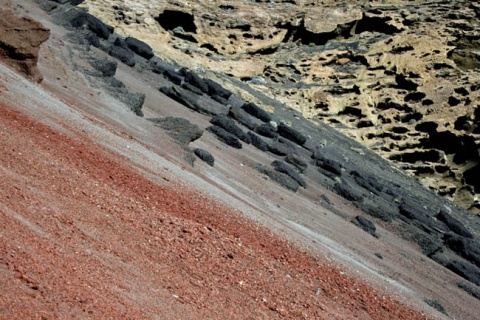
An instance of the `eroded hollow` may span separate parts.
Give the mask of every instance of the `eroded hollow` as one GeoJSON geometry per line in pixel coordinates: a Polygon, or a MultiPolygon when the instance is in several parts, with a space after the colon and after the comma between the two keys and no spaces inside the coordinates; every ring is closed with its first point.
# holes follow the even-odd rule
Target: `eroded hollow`
{"type": "Polygon", "coordinates": [[[171,10],[166,10],[160,14],[156,19],[160,26],[166,30],[172,30],[179,27],[183,28],[184,32],[196,33],[197,28],[194,22],[194,16],[190,14],[181,11],[171,10]]]}

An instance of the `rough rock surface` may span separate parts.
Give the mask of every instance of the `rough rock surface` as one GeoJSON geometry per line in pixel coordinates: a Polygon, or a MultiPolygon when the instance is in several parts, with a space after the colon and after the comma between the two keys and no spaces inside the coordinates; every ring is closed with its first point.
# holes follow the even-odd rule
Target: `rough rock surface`
{"type": "MultiPolygon", "coordinates": [[[[0,140],[3,153],[1,170],[5,173],[0,211],[9,227],[0,237],[0,270],[8,278],[0,303],[3,310],[27,317],[41,307],[43,317],[68,312],[71,316],[100,311],[96,315],[121,313],[137,319],[136,307],[142,306],[144,319],[156,314],[179,316],[177,307],[168,308],[158,296],[159,288],[192,312],[180,313],[184,318],[201,317],[244,318],[246,309],[260,318],[347,318],[351,317],[412,319],[419,317],[361,284],[333,269],[318,269],[316,250],[322,251],[321,259],[340,259],[350,271],[392,288],[401,297],[414,296],[430,314],[447,313],[456,319],[477,316],[475,292],[460,277],[477,286],[480,282],[479,220],[458,207],[422,187],[374,153],[319,121],[307,121],[300,113],[270,98],[250,85],[266,85],[263,76],[254,76],[248,83],[230,77],[207,81],[205,69],[192,69],[143,54],[147,51],[130,48],[113,27],[62,0],[56,8],[40,0],[44,14],[27,0],[18,0],[53,30],[40,65],[46,77],[43,86],[35,86],[0,65],[1,115],[0,140]],[[243,213],[294,242],[281,247],[257,227],[239,226],[243,213]],[[90,301],[76,299],[80,282],[89,286],[84,292],[96,291],[103,299],[92,300],[98,308],[92,311],[90,301]],[[195,160],[194,150],[209,150],[216,167],[192,166],[195,160]],[[231,216],[208,200],[207,193],[239,210],[231,216]],[[107,57],[113,46],[130,50],[133,64],[119,57],[107,57]],[[252,132],[265,123],[280,136],[258,136],[252,132]],[[350,224],[352,220],[375,232],[376,240],[350,224]],[[233,134],[247,132],[252,144],[241,144],[233,134]],[[59,305],[52,303],[61,291],[70,303],[59,305]],[[188,191],[187,185],[207,192],[197,197],[188,191]],[[118,102],[126,103],[137,115],[146,115],[149,121],[133,115],[118,102]],[[120,309],[111,298],[112,290],[121,295],[120,309]],[[23,285],[36,293],[16,294],[23,285]],[[175,229],[172,216],[182,219],[180,229],[175,229]],[[212,114],[220,126],[208,127],[212,114]],[[127,269],[145,277],[126,277],[127,269]],[[306,245],[299,256],[296,241],[306,245]],[[73,269],[64,264],[57,267],[59,260],[76,265],[73,269]],[[109,275],[90,272],[110,269],[109,275]],[[211,238],[214,229],[225,233],[211,238]],[[242,148],[227,148],[234,141],[242,148]],[[201,133],[206,128],[217,136],[201,133]],[[91,214],[74,216],[83,210],[91,214]],[[140,297],[133,287],[142,288],[140,297]],[[52,271],[63,280],[59,284],[52,271]],[[263,250],[245,252],[253,247],[263,250]],[[230,88],[225,79],[236,85],[230,88]],[[43,264],[31,263],[40,258],[43,264]]],[[[329,88],[335,94],[361,94],[359,85],[329,88]]],[[[178,22],[167,9],[158,23],[167,28],[178,22]]],[[[323,12],[348,24],[349,10],[323,12]]],[[[397,84],[416,91],[418,85],[405,77],[395,76],[397,84]]],[[[185,40],[191,40],[192,24],[173,30],[185,40]]],[[[423,92],[409,92],[404,99],[408,103],[426,98],[423,92]]],[[[309,29],[324,32],[329,25],[315,25],[305,21],[309,29]]],[[[431,130],[439,125],[423,122],[418,129],[431,130]]],[[[436,156],[435,151],[420,152],[422,157],[436,156]]],[[[413,113],[410,123],[419,116],[413,113]]],[[[459,99],[448,99],[454,105],[459,99]]]]}
{"type": "Polygon", "coordinates": [[[37,82],[41,82],[43,78],[37,67],[40,45],[46,41],[49,37],[50,31],[40,23],[28,17],[21,17],[13,14],[13,12],[6,10],[0,10],[0,41],[0,60],[20,71],[33,80],[37,82]]]}
{"type": "Polygon", "coordinates": [[[268,103],[252,100],[248,90],[240,90],[228,76],[233,77],[303,113],[306,118],[323,120],[394,162],[398,167],[415,176],[426,186],[475,213],[480,212],[478,176],[480,172],[478,148],[480,111],[478,100],[480,94],[479,23],[479,1],[350,1],[339,4],[335,1],[265,1],[225,3],[221,1],[154,1],[86,0],[83,5],[93,14],[115,26],[117,33],[138,37],[150,44],[156,53],[163,58],[203,72],[205,77],[221,80],[227,88],[269,109],[268,103]]]}

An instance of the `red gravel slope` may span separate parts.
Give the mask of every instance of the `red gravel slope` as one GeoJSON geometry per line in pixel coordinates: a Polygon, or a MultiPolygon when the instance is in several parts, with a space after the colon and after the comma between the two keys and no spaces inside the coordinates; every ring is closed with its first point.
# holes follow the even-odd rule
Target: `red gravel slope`
{"type": "Polygon", "coordinates": [[[423,319],[423,315],[363,283],[344,274],[340,270],[280,239],[264,228],[242,218],[238,214],[195,191],[172,182],[165,186],[155,184],[130,167],[126,159],[97,145],[86,134],[62,124],[77,135],[66,135],[5,104],[0,104],[0,280],[0,319],[52,318],[171,319],[213,318],[218,319],[348,319],[423,319]]]}

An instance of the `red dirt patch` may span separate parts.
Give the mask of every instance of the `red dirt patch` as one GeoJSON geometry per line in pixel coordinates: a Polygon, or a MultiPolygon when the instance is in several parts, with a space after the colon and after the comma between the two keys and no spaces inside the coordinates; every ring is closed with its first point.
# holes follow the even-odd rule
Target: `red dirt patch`
{"type": "Polygon", "coordinates": [[[263,227],[257,225],[203,195],[177,183],[169,182],[169,187],[157,185],[132,169],[125,158],[104,150],[80,133],[74,139],[0,103],[0,198],[0,318],[152,318],[173,319],[184,318],[253,319],[341,319],[350,318],[373,319],[424,319],[425,316],[333,266],[279,238],[263,227]]]}

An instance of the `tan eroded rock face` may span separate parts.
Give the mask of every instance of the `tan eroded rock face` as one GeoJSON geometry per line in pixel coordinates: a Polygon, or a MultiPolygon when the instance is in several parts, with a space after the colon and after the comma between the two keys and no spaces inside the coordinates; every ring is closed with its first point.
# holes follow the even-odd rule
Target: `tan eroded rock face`
{"type": "MultiPolygon", "coordinates": [[[[480,122],[479,27],[480,6],[479,1],[364,1],[352,1],[340,4],[335,1],[259,1],[255,2],[211,1],[151,1],[87,0],[83,5],[93,14],[115,27],[117,33],[141,38],[152,46],[159,57],[196,70],[204,76],[219,79],[218,73],[232,76],[247,82],[256,89],[302,112],[307,118],[323,120],[386,157],[410,174],[417,176],[423,184],[476,213],[480,212],[479,155],[480,122]]],[[[247,100],[253,98],[236,88],[223,78],[223,84],[247,100]]]]}
{"type": "Polygon", "coordinates": [[[38,53],[40,49],[40,45],[49,38],[50,31],[37,21],[27,17],[20,17],[7,10],[0,10],[0,15],[3,19],[0,19],[0,59],[23,73],[27,76],[38,82],[42,81],[42,76],[36,67],[38,59],[38,53]]]}

